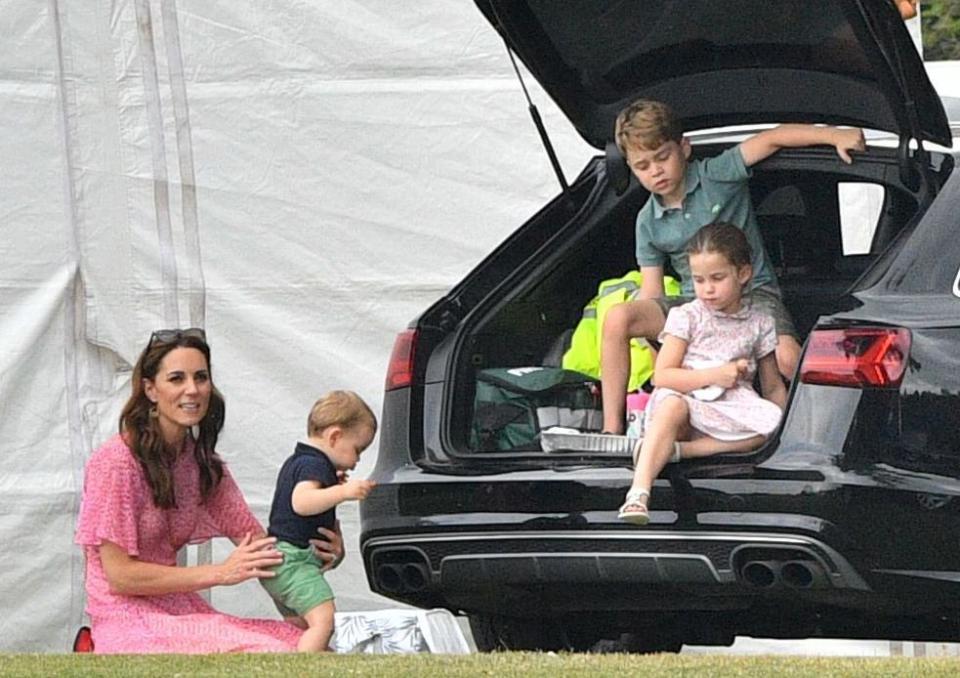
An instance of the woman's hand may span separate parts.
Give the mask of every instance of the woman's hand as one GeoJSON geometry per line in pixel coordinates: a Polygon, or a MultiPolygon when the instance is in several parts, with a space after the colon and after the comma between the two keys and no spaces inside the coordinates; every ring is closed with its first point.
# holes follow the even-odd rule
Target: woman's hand
{"type": "Polygon", "coordinates": [[[321,569],[325,572],[334,569],[341,563],[345,556],[345,552],[339,520],[337,520],[335,526],[335,530],[331,530],[324,528],[318,528],[318,532],[326,539],[315,539],[309,541],[314,548],[315,556],[325,563],[321,569]]]}
{"type": "Polygon", "coordinates": [[[219,584],[224,585],[234,585],[253,578],[268,577],[276,576],[272,569],[283,562],[283,554],[275,548],[276,537],[261,537],[253,540],[251,533],[247,533],[225,561],[219,565],[219,584]]]}

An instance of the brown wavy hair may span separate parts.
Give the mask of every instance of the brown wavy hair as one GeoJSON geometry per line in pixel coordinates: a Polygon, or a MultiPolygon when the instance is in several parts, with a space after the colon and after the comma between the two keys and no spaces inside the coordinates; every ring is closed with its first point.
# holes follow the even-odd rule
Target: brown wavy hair
{"type": "Polygon", "coordinates": [[[630,147],[648,150],[655,150],[668,141],[680,142],[683,137],[683,131],[677,116],[669,105],[660,101],[640,99],[633,102],[621,111],[616,118],[614,136],[616,144],[625,158],[630,147]]]}
{"type": "Polygon", "coordinates": [[[144,387],[144,379],[155,380],[162,360],[173,349],[183,347],[199,350],[205,357],[212,387],[208,410],[199,424],[194,447],[194,456],[199,467],[201,495],[204,501],[211,495],[223,477],[223,462],[216,453],[215,446],[225,418],[225,401],[213,383],[210,348],[206,342],[198,336],[178,335],[175,339],[168,341],[153,340],[142,352],[134,368],[132,378],[132,392],[121,413],[119,424],[121,435],[142,467],[156,506],[166,509],[177,507],[176,494],[172,476],[172,464],[180,450],[171,449],[163,439],[158,419],[150,414],[153,403],[147,398],[144,387]]]}
{"type": "Polygon", "coordinates": [[[699,254],[713,252],[721,254],[733,265],[738,268],[752,263],[752,249],[743,230],[732,224],[724,222],[714,222],[700,228],[688,242],[685,249],[688,255],[699,254]]]}

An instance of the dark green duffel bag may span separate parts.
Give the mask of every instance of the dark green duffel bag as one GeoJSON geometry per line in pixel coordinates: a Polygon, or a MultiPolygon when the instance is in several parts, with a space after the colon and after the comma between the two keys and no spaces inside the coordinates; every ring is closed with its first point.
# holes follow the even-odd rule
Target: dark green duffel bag
{"type": "Polygon", "coordinates": [[[562,426],[587,431],[599,431],[602,421],[599,381],[582,373],[555,367],[516,367],[512,368],[492,368],[479,371],[477,377],[473,423],[471,430],[471,447],[478,451],[503,450],[540,450],[539,432],[551,426],[562,426]]]}

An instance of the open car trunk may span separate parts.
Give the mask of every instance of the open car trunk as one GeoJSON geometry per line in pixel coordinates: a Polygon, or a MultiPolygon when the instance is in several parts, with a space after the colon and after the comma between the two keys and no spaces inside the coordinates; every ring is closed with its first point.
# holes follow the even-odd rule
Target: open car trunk
{"type": "MultiPolygon", "coordinates": [[[[744,0],[734,8],[719,0],[654,0],[560,3],[543,0],[475,0],[479,9],[589,144],[609,154],[590,163],[573,185],[503,243],[475,271],[417,322],[422,389],[411,389],[411,404],[423,429],[409,431],[414,458],[422,446],[420,462],[480,472],[507,468],[506,464],[624,464],[628,450],[574,452],[561,446],[545,453],[536,437],[541,411],[553,410],[558,424],[564,415],[600,410],[596,384],[561,384],[565,399],[553,402],[516,394],[515,383],[490,382],[491,377],[525,380],[561,363],[565,337],[577,326],[599,283],[636,269],[633,224],[647,193],[625,175],[623,161],[610,158],[611,133],[617,112],[637,98],[668,102],[688,136],[729,126],[788,122],[851,125],[892,134],[891,148],[872,148],[852,165],[841,164],[831,148],[784,150],[754,168],[750,188],[763,240],[776,270],[784,300],[803,339],[817,321],[855,303],[847,294],[886,269],[885,254],[899,247],[898,235],[910,231],[952,169],[952,157],[927,153],[924,142],[949,146],[952,137],[945,113],[898,13],[889,2],[878,0],[744,0]],[[500,435],[512,412],[488,405],[498,396],[527,414],[526,429],[500,435]]],[[[696,155],[711,157],[725,148],[717,137],[694,145],[696,155]]],[[[579,428],[589,430],[596,417],[583,416],[579,428]]]]}
{"type": "MultiPolygon", "coordinates": [[[[589,165],[567,196],[550,204],[477,268],[448,298],[421,318],[421,325],[435,324],[437,315],[454,306],[466,313],[433,353],[428,373],[449,375],[442,396],[440,439],[428,444],[434,458],[441,455],[468,465],[509,462],[524,465],[608,464],[621,466],[630,456],[622,451],[577,451],[561,448],[546,453],[535,440],[532,445],[477,437],[478,406],[485,397],[477,388],[479,375],[494,368],[558,367],[571,332],[581,319],[585,304],[596,294],[598,282],[636,269],[633,249],[635,216],[648,194],[635,182],[619,197],[607,182],[603,160],[598,158],[589,165]],[[512,271],[494,291],[489,294],[490,277],[503,270],[512,271]],[[475,301],[474,291],[485,286],[489,292],[475,301]]],[[[753,168],[750,188],[762,236],[776,270],[785,302],[803,339],[819,319],[844,310],[853,302],[848,292],[868,284],[885,267],[886,254],[894,251],[922,214],[920,195],[903,184],[895,149],[872,148],[849,166],[840,162],[831,148],[786,150],[753,168]]],[[[934,154],[930,173],[939,187],[953,167],[952,157],[934,154]]],[[[719,153],[726,145],[695,144],[694,153],[701,158],[719,153]]],[[[767,445],[777,444],[775,434],[767,445]]]]}

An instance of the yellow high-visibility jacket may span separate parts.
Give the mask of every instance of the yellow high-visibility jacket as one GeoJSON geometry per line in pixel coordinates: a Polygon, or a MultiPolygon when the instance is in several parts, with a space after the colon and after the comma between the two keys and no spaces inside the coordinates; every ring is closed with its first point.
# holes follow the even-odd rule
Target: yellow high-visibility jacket
{"type": "MultiPolygon", "coordinates": [[[[599,285],[597,294],[584,308],[582,316],[573,333],[570,346],[563,356],[562,368],[578,371],[597,378],[601,377],[600,361],[602,334],[601,330],[606,314],[614,305],[628,300],[634,292],[640,288],[643,275],[637,270],[632,270],[623,276],[602,281],[599,285]]],[[[652,349],[644,338],[635,338],[630,341],[630,369],[627,391],[636,391],[652,376],[654,359],[652,349]]],[[[681,295],[681,284],[670,276],[664,276],[664,293],[668,296],[681,295]]]]}

